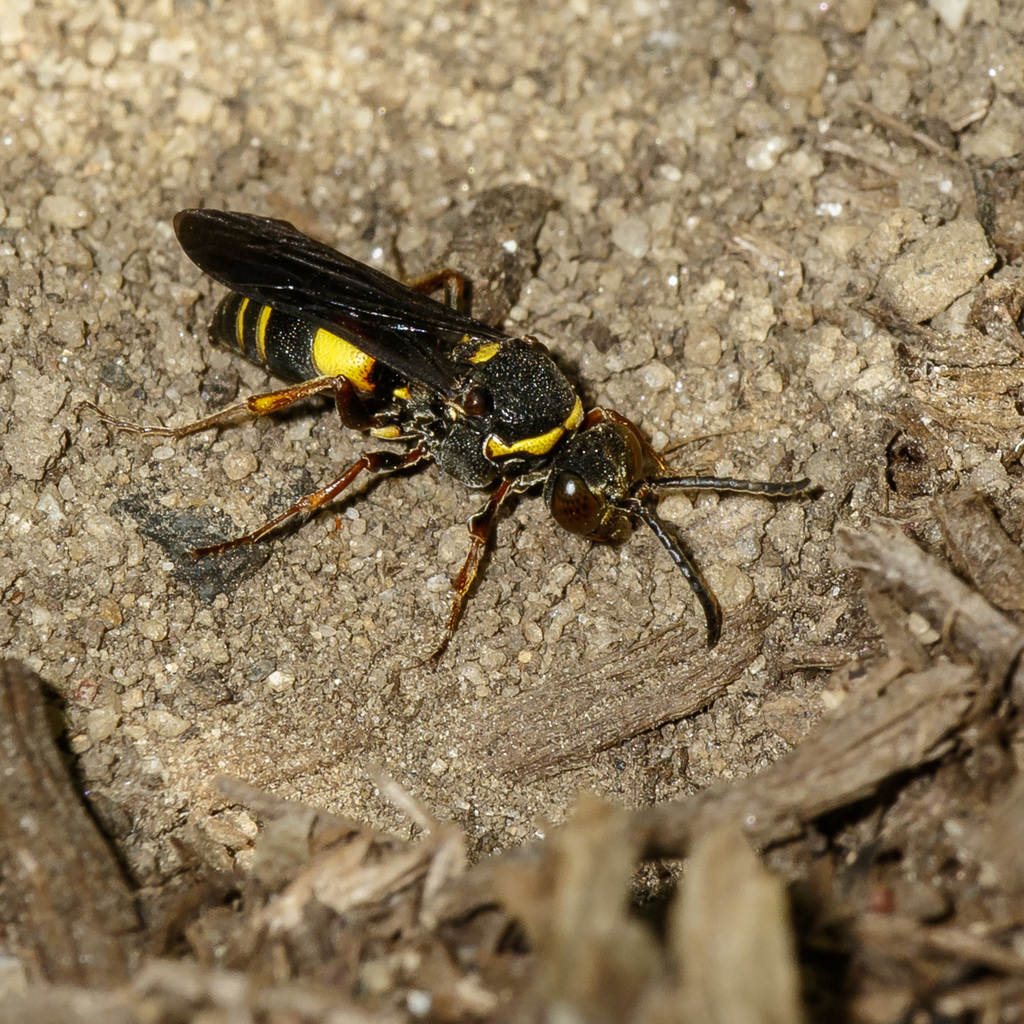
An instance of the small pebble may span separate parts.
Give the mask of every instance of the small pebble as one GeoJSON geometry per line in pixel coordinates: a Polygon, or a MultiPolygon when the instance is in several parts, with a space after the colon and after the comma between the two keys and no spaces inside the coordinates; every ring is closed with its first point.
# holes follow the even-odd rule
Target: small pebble
{"type": "Polygon", "coordinates": [[[767,68],[769,80],[780,92],[791,95],[807,95],[816,92],[823,82],[828,69],[828,58],[823,44],[816,37],[803,34],[785,34],[774,37],[771,48],[771,57],[767,68]]]}
{"type": "Polygon", "coordinates": [[[254,819],[247,813],[228,809],[206,820],[203,824],[204,831],[214,840],[233,849],[238,849],[247,845],[257,835],[258,827],[254,819]]]}
{"type": "Polygon", "coordinates": [[[155,641],[161,641],[167,638],[168,632],[168,626],[166,620],[156,618],[146,620],[140,624],[139,629],[140,633],[148,639],[155,641]]]}
{"type": "Polygon", "coordinates": [[[962,152],[980,163],[989,164],[1015,157],[1024,150],[1024,127],[1021,123],[1019,107],[1004,96],[997,96],[983,121],[971,132],[964,135],[962,152]]]}
{"type": "Polygon", "coordinates": [[[49,332],[56,342],[66,349],[79,349],[85,345],[85,326],[81,317],[69,311],[61,310],[54,314],[51,320],[49,332]]]}
{"type": "Polygon", "coordinates": [[[116,628],[122,624],[123,619],[120,607],[116,601],[108,597],[102,597],[96,603],[96,611],[100,619],[110,628],[116,628]]]}
{"type": "Polygon", "coordinates": [[[971,4],[971,0],[929,0],[929,6],[933,9],[950,33],[958,33],[962,27],[968,10],[971,4]]]}
{"type": "Polygon", "coordinates": [[[11,3],[0,4],[0,45],[11,47],[22,42],[26,34],[24,23],[24,14],[19,5],[11,3]]]}
{"type": "Polygon", "coordinates": [[[684,356],[687,362],[697,366],[712,367],[718,363],[722,354],[722,339],[718,332],[708,324],[700,322],[695,324],[688,334],[684,343],[684,356]]]}
{"type": "Polygon", "coordinates": [[[360,965],[358,975],[360,990],[372,996],[380,996],[389,992],[395,987],[394,969],[388,964],[380,960],[373,960],[360,965]]]}
{"type": "Polygon", "coordinates": [[[110,737],[115,732],[120,721],[120,717],[115,709],[108,707],[101,707],[90,711],[86,718],[85,727],[90,738],[95,744],[110,737]]]}
{"type": "Polygon", "coordinates": [[[646,222],[637,217],[627,217],[615,224],[612,230],[612,240],[615,245],[636,259],[641,259],[648,254],[650,247],[650,231],[646,222]]]}
{"type": "Polygon", "coordinates": [[[85,733],[80,733],[70,737],[69,746],[71,753],[77,756],[83,754],[92,748],[92,739],[85,733]]]}
{"type": "Polygon", "coordinates": [[[406,997],[407,1010],[415,1017],[424,1017],[429,1013],[432,1005],[432,997],[429,992],[414,990],[410,990],[406,997]]]}
{"type": "Polygon", "coordinates": [[[866,31],[872,20],[875,8],[875,0],[843,0],[838,6],[840,22],[844,31],[851,34],[858,34],[866,31]]]}
{"type": "Polygon", "coordinates": [[[910,323],[919,323],[928,320],[946,308],[956,299],[970,290],[996,263],[982,226],[974,218],[963,217],[929,231],[882,271],[878,288],[878,297],[896,313],[910,323]]]}
{"type": "Polygon", "coordinates": [[[295,680],[295,676],[289,673],[279,670],[275,670],[268,675],[266,681],[267,689],[273,692],[286,692],[294,687],[295,680]]]}
{"type": "Polygon", "coordinates": [[[157,734],[166,738],[175,738],[181,735],[191,727],[191,723],[184,719],[166,710],[156,709],[148,714],[147,721],[148,728],[157,734]]]}
{"type": "Polygon", "coordinates": [[[253,453],[228,452],[222,460],[222,468],[227,478],[233,481],[240,481],[251,475],[258,467],[258,459],[253,453]]]}
{"type": "Polygon", "coordinates": [[[663,363],[655,360],[642,369],[642,375],[646,392],[652,394],[667,389],[675,383],[676,378],[672,371],[663,363]]]}
{"type": "Polygon", "coordinates": [[[176,113],[181,119],[190,123],[199,124],[204,123],[209,120],[214,108],[214,98],[209,93],[194,87],[184,87],[180,93],[176,113]]]}
{"type": "Polygon", "coordinates": [[[62,195],[47,195],[39,203],[37,211],[40,219],[55,226],[74,230],[84,227],[91,223],[93,219],[92,211],[81,201],[72,196],[62,195]]]}
{"type": "Polygon", "coordinates": [[[117,52],[114,42],[108,38],[100,38],[90,44],[87,51],[87,59],[92,66],[100,68],[107,68],[112,64],[117,52]]]}
{"type": "Polygon", "coordinates": [[[748,149],[745,158],[745,162],[748,168],[753,171],[768,171],[774,168],[778,162],[778,158],[787,149],[788,141],[784,136],[774,135],[761,139],[755,140],[748,149]]]}
{"type": "Polygon", "coordinates": [[[720,565],[708,574],[712,577],[714,592],[722,607],[727,610],[735,610],[745,607],[750,601],[753,596],[753,584],[750,578],[736,566],[720,565]]]}

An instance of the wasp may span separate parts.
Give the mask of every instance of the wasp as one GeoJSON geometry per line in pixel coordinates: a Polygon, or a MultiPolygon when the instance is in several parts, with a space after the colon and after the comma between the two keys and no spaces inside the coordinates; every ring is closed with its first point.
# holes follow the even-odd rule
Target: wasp
{"type": "Polygon", "coordinates": [[[623,542],[641,522],[657,537],[692,589],[705,614],[709,649],[720,640],[722,621],[719,605],[681,541],[657,513],[658,494],[668,490],[727,492],[782,498],[810,494],[811,481],[768,482],[675,474],[634,423],[615,411],[597,407],[585,411],[579,395],[542,344],[531,336],[512,337],[464,312],[465,279],[449,268],[405,285],[306,235],[286,221],[235,212],[197,209],[179,212],[172,223],[184,252],[197,267],[229,290],[216,309],[209,330],[213,342],[232,348],[291,385],[258,395],[180,428],[143,426],[114,419],[87,402],[109,425],[143,434],[177,439],[249,416],[270,415],[318,393],[332,397],[343,426],[404,446],[402,450],[368,450],[341,474],[248,534],[192,552],[198,558],[256,542],[293,517],[308,517],[343,493],[362,474],[388,474],[429,461],[470,488],[489,491],[486,501],[469,519],[469,551],[452,587],[452,603],[442,639],[432,659],[436,665],[451,641],[499,512],[510,496],[540,486],[554,520],[568,532],[599,542],[623,542]],[[443,287],[444,303],[430,296],[443,287]]]}

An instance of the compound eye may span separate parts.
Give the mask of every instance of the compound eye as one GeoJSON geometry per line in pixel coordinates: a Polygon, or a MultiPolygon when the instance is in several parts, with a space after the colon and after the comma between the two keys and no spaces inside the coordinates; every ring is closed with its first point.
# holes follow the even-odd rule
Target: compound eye
{"type": "Polygon", "coordinates": [[[556,477],[550,499],[551,512],[557,523],[569,532],[587,536],[598,530],[606,507],[604,499],[594,494],[581,476],[570,472],[562,472],[556,477]]]}
{"type": "Polygon", "coordinates": [[[463,407],[467,415],[474,417],[484,417],[493,411],[494,405],[492,396],[488,389],[477,384],[468,390],[463,400],[463,407]]]}

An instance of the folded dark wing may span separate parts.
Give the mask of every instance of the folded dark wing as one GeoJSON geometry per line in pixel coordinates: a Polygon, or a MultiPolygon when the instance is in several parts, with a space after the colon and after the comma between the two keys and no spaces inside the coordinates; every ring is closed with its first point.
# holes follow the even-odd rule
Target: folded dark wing
{"type": "Polygon", "coordinates": [[[455,391],[458,369],[451,356],[451,347],[465,337],[498,340],[505,335],[303,234],[286,221],[218,210],[184,210],[174,217],[174,229],[185,253],[205,273],[238,294],[341,335],[408,380],[420,381],[448,398],[455,391]]]}

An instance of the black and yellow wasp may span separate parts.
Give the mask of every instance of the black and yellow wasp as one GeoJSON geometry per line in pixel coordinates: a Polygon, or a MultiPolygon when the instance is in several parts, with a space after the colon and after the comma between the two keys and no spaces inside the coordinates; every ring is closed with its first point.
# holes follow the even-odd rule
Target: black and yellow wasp
{"type": "Polygon", "coordinates": [[[542,345],[532,337],[514,338],[463,313],[463,277],[451,269],[405,285],[309,237],[285,221],[218,210],[184,210],[174,217],[174,229],[187,256],[206,274],[232,291],[218,305],[210,326],[210,337],[294,385],[260,395],[179,428],[149,427],[114,420],[87,402],[110,425],[140,433],[178,438],[230,423],[241,415],[264,416],[320,392],[332,395],[343,425],[407,446],[404,451],[368,451],[336,478],[245,536],[194,551],[198,557],[254,543],[292,517],[311,514],[341,494],[362,473],[388,473],[429,460],[469,487],[490,490],[486,502],[469,520],[469,552],[453,585],[452,609],[435,660],[447,649],[500,508],[509,495],[540,485],[553,517],[564,529],[602,543],[625,540],[639,521],[648,525],[685,577],[704,610],[709,648],[718,641],[721,629],[720,607],[678,539],[656,513],[657,493],[669,489],[744,493],[777,498],[809,494],[809,480],[773,483],[704,476],[676,476],[635,425],[615,411],[595,408],[585,413],[578,394],[542,345]],[[443,285],[445,305],[429,296],[443,285]]]}

